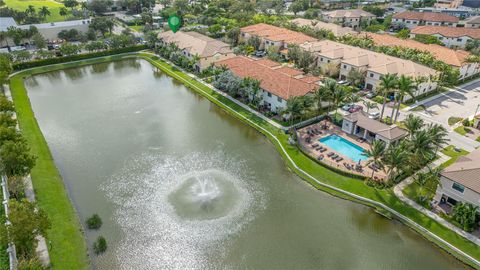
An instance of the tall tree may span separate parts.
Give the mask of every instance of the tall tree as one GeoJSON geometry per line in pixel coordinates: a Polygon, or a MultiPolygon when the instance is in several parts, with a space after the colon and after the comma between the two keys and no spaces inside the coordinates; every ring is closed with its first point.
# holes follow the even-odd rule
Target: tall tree
{"type": "Polygon", "coordinates": [[[395,74],[388,74],[381,76],[380,81],[380,83],[379,87],[380,87],[383,98],[382,111],[381,109],[380,119],[383,119],[384,112],[387,101],[387,97],[389,93],[390,93],[396,88],[397,84],[397,75],[395,74]]]}
{"type": "Polygon", "coordinates": [[[398,79],[398,88],[396,94],[396,103],[392,109],[392,112],[391,119],[393,119],[393,123],[396,123],[399,114],[401,103],[402,103],[405,96],[409,96],[414,99],[414,95],[413,93],[416,89],[417,86],[415,84],[411,78],[404,75],[401,75],[398,79]]]}
{"type": "MultiPolygon", "coordinates": [[[[370,148],[371,149],[366,150],[364,154],[366,156],[369,158],[367,162],[369,164],[373,163],[374,164],[381,169],[383,169],[384,168],[383,159],[385,155],[386,145],[383,141],[379,140],[375,140],[372,144],[370,148]]],[[[372,173],[371,178],[373,179],[375,171],[375,170],[372,169],[372,173]]]]}
{"type": "Polygon", "coordinates": [[[421,118],[412,114],[409,114],[406,118],[404,122],[405,127],[407,130],[409,134],[409,137],[412,138],[412,136],[424,126],[424,120],[421,118]]]}

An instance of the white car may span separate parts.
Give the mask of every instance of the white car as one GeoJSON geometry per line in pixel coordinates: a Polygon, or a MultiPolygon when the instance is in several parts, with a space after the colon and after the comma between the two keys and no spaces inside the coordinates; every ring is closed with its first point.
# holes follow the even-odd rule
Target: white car
{"type": "Polygon", "coordinates": [[[369,114],[369,118],[374,119],[378,119],[380,116],[380,112],[370,112],[369,114]]]}

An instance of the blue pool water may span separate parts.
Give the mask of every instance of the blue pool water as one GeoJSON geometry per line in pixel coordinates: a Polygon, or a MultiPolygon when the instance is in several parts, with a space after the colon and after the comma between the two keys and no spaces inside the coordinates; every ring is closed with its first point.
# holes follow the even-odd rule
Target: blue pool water
{"type": "Polygon", "coordinates": [[[319,141],[335,151],[351,159],[356,162],[359,160],[364,160],[369,159],[363,154],[365,150],[359,146],[337,135],[330,135],[323,138],[319,140],[319,141]]]}

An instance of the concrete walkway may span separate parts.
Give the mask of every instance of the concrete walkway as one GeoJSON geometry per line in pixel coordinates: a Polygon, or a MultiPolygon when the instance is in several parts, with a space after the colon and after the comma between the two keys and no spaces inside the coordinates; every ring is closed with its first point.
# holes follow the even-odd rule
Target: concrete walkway
{"type": "MultiPolygon", "coordinates": [[[[50,259],[47,245],[46,240],[43,236],[37,236],[36,238],[38,242],[36,249],[36,253],[40,261],[44,267],[48,267],[52,264],[50,259]]],[[[28,175],[28,176],[24,178],[25,184],[25,195],[28,201],[33,202],[35,202],[35,195],[33,186],[32,181],[30,175],[28,175]]],[[[5,91],[5,95],[8,99],[12,101],[12,97],[11,95],[9,86],[7,85],[8,86],[4,87],[5,91]]],[[[17,129],[19,129],[18,123],[17,125],[17,129]]],[[[16,114],[14,114],[14,117],[16,117],[16,114]]]]}
{"type": "MultiPolygon", "coordinates": [[[[464,231],[456,226],[447,221],[438,215],[418,204],[414,201],[404,195],[403,190],[408,186],[414,182],[414,178],[411,176],[400,183],[394,187],[394,192],[397,197],[405,203],[426,215],[463,237],[480,246],[480,239],[477,237],[469,233],[464,231]]],[[[445,162],[451,158],[440,152],[440,158],[436,160],[432,163],[433,167],[437,167],[445,162]]],[[[420,171],[426,171],[429,169],[425,167],[425,168],[420,171]]]]}

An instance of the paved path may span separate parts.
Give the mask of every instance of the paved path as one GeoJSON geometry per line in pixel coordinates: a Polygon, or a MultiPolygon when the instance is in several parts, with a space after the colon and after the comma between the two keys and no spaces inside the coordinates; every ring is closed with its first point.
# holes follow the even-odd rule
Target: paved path
{"type": "MultiPolygon", "coordinates": [[[[406,187],[414,182],[414,177],[409,177],[394,187],[394,192],[397,197],[405,203],[440,223],[444,226],[448,228],[456,233],[480,246],[480,239],[477,237],[467,232],[466,232],[447,221],[431,211],[418,204],[414,201],[404,195],[403,191],[406,187]]],[[[440,158],[433,162],[433,167],[437,167],[451,158],[441,153],[440,154],[440,158]]],[[[429,169],[425,167],[422,171],[426,171],[429,169]]]]}
{"type": "MultiPolygon", "coordinates": [[[[37,236],[36,238],[38,242],[36,249],[37,256],[44,267],[48,267],[51,265],[51,261],[49,255],[48,248],[46,243],[46,239],[42,236],[37,236]]],[[[33,186],[32,181],[30,175],[28,175],[28,176],[24,178],[25,184],[25,195],[28,201],[33,202],[35,202],[35,195],[33,186]]],[[[7,86],[3,89],[5,89],[5,95],[9,100],[13,100],[12,99],[9,86],[7,86]]],[[[18,124],[17,125],[17,129],[19,129],[18,124]]],[[[15,113],[14,116],[16,117],[15,113]]]]}

